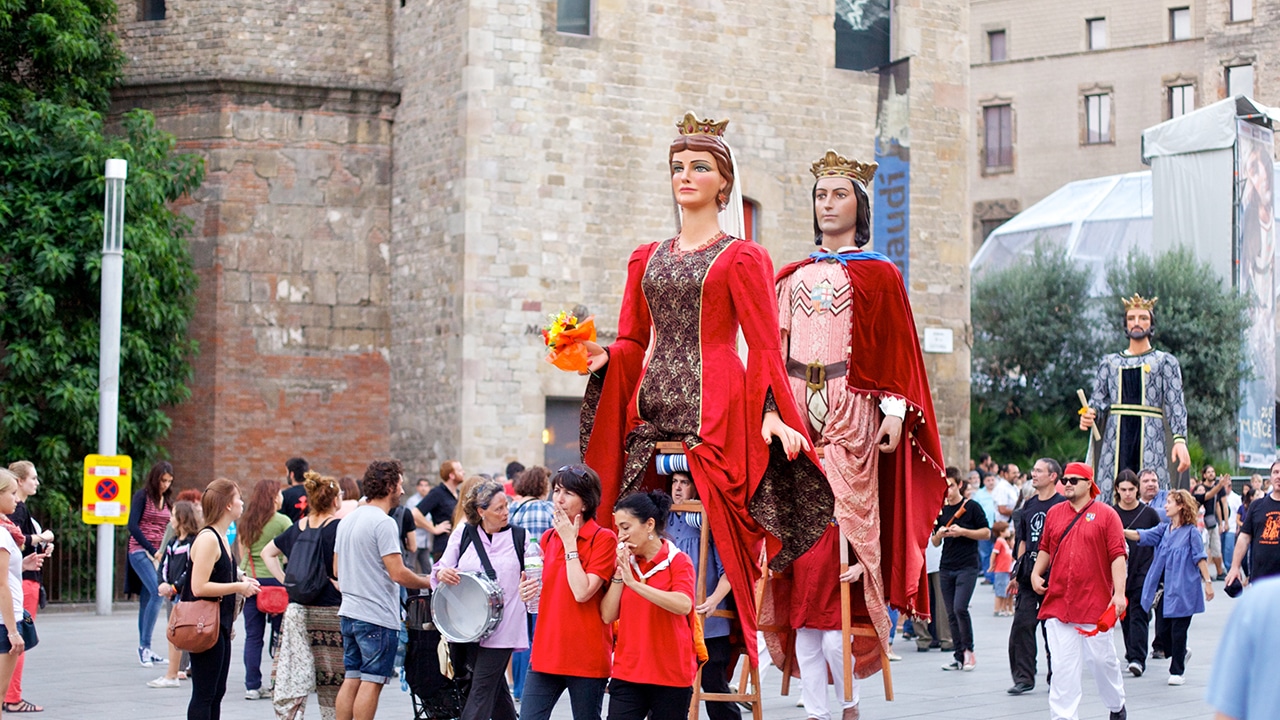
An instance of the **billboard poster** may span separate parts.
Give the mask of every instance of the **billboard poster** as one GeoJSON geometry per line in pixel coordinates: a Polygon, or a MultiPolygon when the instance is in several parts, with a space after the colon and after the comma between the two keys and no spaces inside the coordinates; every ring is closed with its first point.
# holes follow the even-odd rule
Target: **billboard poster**
{"type": "Polygon", "coordinates": [[[1241,384],[1241,406],[1238,417],[1238,465],[1243,468],[1267,468],[1276,456],[1275,423],[1277,363],[1276,358],[1276,295],[1275,270],[1276,264],[1273,143],[1272,130],[1237,119],[1236,168],[1236,230],[1237,283],[1240,293],[1249,300],[1249,321],[1245,336],[1246,356],[1252,370],[1251,377],[1241,384]]]}
{"type": "Polygon", "coordinates": [[[910,145],[908,124],[909,118],[909,59],[902,59],[881,69],[877,113],[877,128],[875,142],[875,160],[879,165],[875,180],[872,223],[873,249],[887,256],[899,269],[909,290],[910,202],[910,145]]]}

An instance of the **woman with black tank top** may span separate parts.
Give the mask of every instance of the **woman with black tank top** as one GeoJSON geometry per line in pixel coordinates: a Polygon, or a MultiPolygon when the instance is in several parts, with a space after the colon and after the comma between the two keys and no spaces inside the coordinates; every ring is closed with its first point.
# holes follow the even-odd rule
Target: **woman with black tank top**
{"type": "Polygon", "coordinates": [[[213,647],[203,652],[191,654],[192,697],[188,707],[187,720],[219,720],[221,702],[225,693],[231,658],[230,636],[234,617],[236,593],[250,598],[258,593],[259,584],[254,578],[239,579],[226,535],[230,525],[242,515],[244,504],[237,486],[229,480],[219,478],[210,483],[202,496],[202,508],[206,525],[198,534],[192,546],[190,580],[181,591],[183,602],[199,599],[220,601],[220,634],[213,647]]]}

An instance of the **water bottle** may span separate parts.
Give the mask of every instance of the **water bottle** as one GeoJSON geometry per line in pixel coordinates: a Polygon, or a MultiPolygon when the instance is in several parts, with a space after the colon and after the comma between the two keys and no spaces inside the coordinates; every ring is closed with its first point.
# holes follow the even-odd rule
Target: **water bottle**
{"type": "MultiPolygon", "coordinates": [[[[541,581],[543,566],[543,560],[537,540],[531,537],[527,543],[524,561],[524,570],[526,579],[536,579],[541,581]]],[[[529,613],[537,615],[540,598],[540,583],[539,588],[535,593],[525,604],[529,613]]]]}

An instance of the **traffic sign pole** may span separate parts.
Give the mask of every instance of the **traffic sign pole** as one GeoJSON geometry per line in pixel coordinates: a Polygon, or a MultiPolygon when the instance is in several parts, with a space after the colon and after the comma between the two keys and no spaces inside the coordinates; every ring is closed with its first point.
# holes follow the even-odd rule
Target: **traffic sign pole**
{"type": "MultiPolygon", "coordinates": [[[[101,292],[98,455],[113,456],[117,453],[120,343],[122,304],[124,203],[128,161],[110,158],[105,164],[106,188],[104,208],[104,235],[101,270],[101,292]]],[[[96,568],[96,610],[98,615],[110,615],[112,610],[114,555],[114,525],[105,523],[98,526],[96,568]]]]}

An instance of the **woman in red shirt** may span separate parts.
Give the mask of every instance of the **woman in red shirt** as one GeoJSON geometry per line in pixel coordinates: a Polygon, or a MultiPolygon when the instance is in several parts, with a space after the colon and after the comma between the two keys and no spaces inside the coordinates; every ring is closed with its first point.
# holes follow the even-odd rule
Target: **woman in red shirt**
{"type": "Polygon", "coordinates": [[[544,566],[541,579],[525,579],[520,586],[521,598],[529,603],[540,590],[538,606],[539,619],[532,642],[530,673],[526,676],[521,705],[521,720],[547,720],[560,696],[568,689],[574,720],[600,720],[604,691],[611,671],[612,635],[609,626],[602,619],[601,606],[606,580],[614,574],[617,537],[611,530],[601,527],[594,519],[602,495],[599,475],[584,464],[561,467],[551,479],[553,490],[553,527],[542,535],[540,545],[544,566]]]}
{"type": "Polygon", "coordinates": [[[696,663],[690,615],[693,605],[695,573],[691,559],[663,536],[672,499],[660,490],[626,496],[615,504],[614,520],[620,541],[616,553],[616,571],[601,606],[604,622],[618,621],[617,648],[610,687],[609,720],[684,720],[688,713],[696,671],[696,663]]]}

